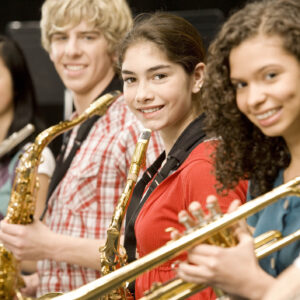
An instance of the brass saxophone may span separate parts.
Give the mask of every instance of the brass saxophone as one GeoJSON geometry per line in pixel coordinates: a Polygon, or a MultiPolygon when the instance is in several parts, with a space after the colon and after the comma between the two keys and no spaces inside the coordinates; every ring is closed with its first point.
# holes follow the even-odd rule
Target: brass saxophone
{"type": "MultiPolygon", "coordinates": [[[[120,245],[120,234],[127,206],[128,206],[134,187],[137,181],[141,166],[145,164],[146,152],[151,135],[151,130],[145,129],[141,134],[138,140],[131,162],[130,168],[127,177],[126,185],[114,211],[111,223],[107,231],[107,237],[105,246],[100,249],[101,275],[102,276],[106,275],[114,271],[118,268],[123,267],[127,262],[126,250],[120,245]]],[[[126,287],[125,282],[119,287],[103,297],[103,300],[118,299],[133,299],[126,287]]]]}
{"type": "MultiPolygon", "coordinates": [[[[111,104],[120,94],[119,90],[106,94],[96,100],[79,116],[73,120],[61,122],[41,132],[36,138],[34,142],[21,156],[16,171],[9,204],[6,217],[7,223],[18,224],[28,224],[32,223],[35,209],[35,203],[38,186],[38,182],[36,177],[37,171],[41,158],[41,154],[43,150],[55,137],[79,124],[95,114],[103,115],[111,104]]],[[[0,299],[7,300],[11,300],[16,295],[20,294],[19,289],[25,285],[19,273],[19,265],[12,253],[0,245],[0,299]]]]}
{"type": "MultiPolygon", "coordinates": [[[[53,298],[56,300],[76,300],[99,299],[96,297],[101,297],[105,296],[113,290],[119,288],[125,282],[130,282],[143,273],[154,268],[159,265],[177,256],[183,252],[202,242],[206,241],[225,229],[227,229],[236,222],[257,212],[281,198],[290,195],[295,195],[300,196],[300,177],[297,177],[292,180],[253,200],[241,206],[235,211],[224,215],[203,227],[198,228],[194,228],[178,239],[170,242],[158,249],[120,268],[115,271],[104,276],[77,289],[63,295],[53,298]]],[[[256,253],[261,257],[281,248],[300,237],[300,232],[298,231],[293,234],[273,243],[268,243],[262,250],[266,254],[260,253],[256,253]]],[[[185,288],[190,288],[187,282],[185,288]]],[[[200,290],[197,288],[196,292],[200,290]]]]}

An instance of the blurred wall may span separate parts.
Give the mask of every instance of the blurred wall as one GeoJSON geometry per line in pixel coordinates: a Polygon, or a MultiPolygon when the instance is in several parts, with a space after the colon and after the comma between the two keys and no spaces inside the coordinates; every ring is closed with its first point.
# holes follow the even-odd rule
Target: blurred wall
{"type": "MultiPolygon", "coordinates": [[[[152,11],[157,9],[170,10],[185,10],[207,8],[219,8],[224,14],[226,17],[232,10],[241,6],[247,0],[127,0],[134,13],[138,13],[144,11],[152,11]]],[[[0,33],[4,33],[7,22],[15,20],[21,21],[30,20],[40,20],[40,8],[44,0],[0,0],[0,33]]]]}

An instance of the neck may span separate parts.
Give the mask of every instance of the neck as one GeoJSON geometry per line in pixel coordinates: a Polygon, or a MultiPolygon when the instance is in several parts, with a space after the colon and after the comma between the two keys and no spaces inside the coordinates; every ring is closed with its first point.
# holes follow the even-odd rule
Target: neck
{"type": "Polygon", "coordinates": [[[159,133],[163,141],[164,147],[167,156],[170,151],[177,140],[182,133],[196,117],[195,114],[190,114],[189,116],[178,123],[174,126],[170,126],[159,131],[159,133]]]}
{"type": "Polygon", "coordinates": [[[163,131],[159,131],[159,133],[162,139],[162,141],[164,145],[164,149],[166,153],[166,157],[170,151],[175,143],[178,137],[179,137],[178,135],[175,139],[175,137],[169,135],[163,131]]]}
{"type": "Polygon", "coordinates": [[[13,120],[13,109],[12,109],[8,111],[7,110],[4,114],[0,114],[0,125],[1,123],[0,132],[0,142],[4,140],[6,136],[10,126],[13,120]]]}
{"type": "Polygon", "coordinates": [[[98,83],[95,87],[90,89],[86,92],[82,93],[77,93],[74,91],[72,91],[74,101],[74,105],[77,113],[79,115],[85,111],[89,106],[99,95],[103,93],[103,92],[110,83],[115,75],[115,73],[113,69],[108,72],[106,77],[98,83]]]}

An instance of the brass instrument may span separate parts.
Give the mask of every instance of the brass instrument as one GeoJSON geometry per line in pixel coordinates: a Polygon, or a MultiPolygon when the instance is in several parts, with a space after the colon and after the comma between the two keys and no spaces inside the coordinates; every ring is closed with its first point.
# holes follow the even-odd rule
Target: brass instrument
{"type": "Polygon", "coordinates": [[[253,200],[241,206],[235,211],[224,215],[206,226],[192,230],[178,239],[170,242],[160,248],[137,260],[119,269],[81,287],[54,299],[59,300],[76,300],[97,299],[97,297],[104,296],[112,290],[117,288],[127,281],[132,281],[141,274],[165,262],[196,245],[207,240],[214,235],[232,225],[236,222],[257,212],[281,198],[285,196],[292,195],[300,196],[300,177],[297,177],[292,180],[253,200]]]}
{"type": "MultiPolygon", "coordinates": [[[[96,114],[101,115],[105,113],[109,106],[116,98],[120,94],[119,90],[111,93],[106,94],[95,101],[79,116],[73,120],[61,122],[45,130],[38,135],[33,143],[21,156],[16,171],[9,204],[6,217],[7,223],[20,224],[29,224],[33,222],[33,217],[35,209],[36,192],[38,188],[38,184],[36,176],[41,157],[42,150],[56,137],[60,134],[70,129],[96,114]]],[[[19,273],[19,266],[12,253],[0,245],[0,299],[7,300],[13,299],[14,295],[20,295],[19,290],[24,284],[19,273]]]]}
{"type": "MultiPolygon", "coordinates": [[[[157,283],[152,286],[145,294],[140,300],[152,300],[156,299],[167,300],[180,300],[185,299],[203,290],[208,287],[206,284],[199,284],[187,282],[177,277],[164,283],[157,283]]],[[[270,231],[263,234],[254,239],[255,254],[258,260],[263,258],[274,252],[275,252],[297,240],[300,239],[300,229],[295,232],[285,237],[282,237],[280,232],[275,230],[270,231]]],[[[224,299],[221,297],[226,296],[218,288],[215,292],[218,297],[217,299],[224,299]]]]}
{"type": "MultiPolygon", "coordinates": [[[[167,300],[180,300],[185,299],[201,291],[208,286],[204,284],[199,284],[188,282],[186,282],[179,278],[174,278],[174,279],[164,283],[158,284],[148,291],[140,300],[150,300],[154,299],[167,300]]],[[[262,240],[265,244],[257,248],[255,252],[257,259],[261,259],[299,239],[300,237],[300,229],[295,232],[285,237],[281,237],[280,232],[276,231],[267,232],[268,236],[263,240],[262,240]]],[[[255,246],[257,243],[255,240],[255,246]]]]}
{"type": "MultiPolygon", "coordinates": [[[[127,177],[127,181],[121,196],[114,211],[111,223],[107,231],[107,237],[105,247],[100,248],[101,276],[106,275],[125,265],[127,261],[126,250],[120,246],[120,233],[127,206],[131,198],[134,187],[137,181],[141,166],[145,164],[146,152],[151,135],[151,130],[145,129],[141,134],[136,145],[127,177]]],[[[115,299],[128,299],[133,298],[123,283],[122,286],[114,290],[108,295],[104,296],[104,300],[115,299]]]]}
{"type": "Polygon", "coordinates": [[[24,127],[18,131],[16,132],[15,132],[6,139],[0,143],[0,158],[2,157],[12,149],[24,140],[31,134],[35,131],[34,125],[33,125],[29,123],[24,127]]]}

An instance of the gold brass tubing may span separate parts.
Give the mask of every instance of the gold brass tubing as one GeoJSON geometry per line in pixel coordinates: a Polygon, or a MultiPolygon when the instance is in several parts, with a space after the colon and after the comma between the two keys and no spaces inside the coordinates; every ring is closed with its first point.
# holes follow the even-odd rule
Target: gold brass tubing
{"type": "Polygon", "coordinates": [[[122,285],[123,282],[128,281],[132,281],[141,274],[167,261],[194,246],[202,242],[219,231],[232,225],[236,222],[259,211],[269,205],[273,203],[278,199],[288,195],[296,195],[300,196],[300,190],[298,186],[300,182],[300,177],[296,177],[296,178],[288,182],[277,187],[271,191],[252,200],[239,207],[236,211],[226,214],[217,220],[208,224],[207,226],[197,229],[185,235],[174,241],[168,243],[160,248],[137,260],[113,272],[83,286],[77,289],[56,298],[57,300],[86,299],[93,299],[97,296],[103,296],[110,291],[122,285]]]}
{"type": "Polygon", "coordinates": [[[254,243],[254,248],[257,249],[266,245],[268,245],[268,243],[273,241],[275,239],[277,240],[282,237],[282,235],[280,231],[275,230],[271,230],[269,231],[264,233],[256,237],[255,236],[254,243]]]}
{"type": "MultiPolygon", "coordinates": [[[[140,300],[164,299],[168,299],[175,300],[183,299],[196,293],[208,287],[207,285],[203,284],[198,284],[186,282],[179,278],[175,278],[163,283],[158,283],[152,288],[146,292],[144,297],[140,298],[140,300]]],[[[281,236],[280,232],[276,230],[273,230],[266,232],[255,238],[254,243],[254,248],[256,249],[255,254],[260,253],[261,249],[266,245],[266,247],[278,240],[281,236]]]]}
{"type": "Polygon", "coordinates": [[[298,229],[298,230],[284,237],[283,237],[277,241],[271,243],[266,245],[266,247],[262,247],[262,249],[257,249],[256,251],[256,255],[258,259],[261,259],[267,256],[271,253],[275,252],[287,245],[291,243],[300,239],[300,229],[298,229]]]}
{"type": "MultiPolygon", "coordinates": [[[[181,300],[191,296],[199,292],[208,287],[206,284],[198,284],[194,283],[186,282],[179,278],[176,278],[158,286],[157,285],[157,289],[150,290],[144,297],[140,298],[140,300],[152,300],[156,299],[167,300],[181,300]]],[[[271,231],[261,235],[266,239],[267,245],[262,245],[255,250],[255,253],[258,260],[263,258],[273,253],[299,239],[300,237],[300,229],[295,232],[285,237],[280,238],[280,234],[276,231],[271,231]],[[272,239],[272,233],[274,238],[268,242],[268,239],[272,239]]],[[[259,244],[262,240],[262,237],[260,235],[258,240],[259,244]]]]}

